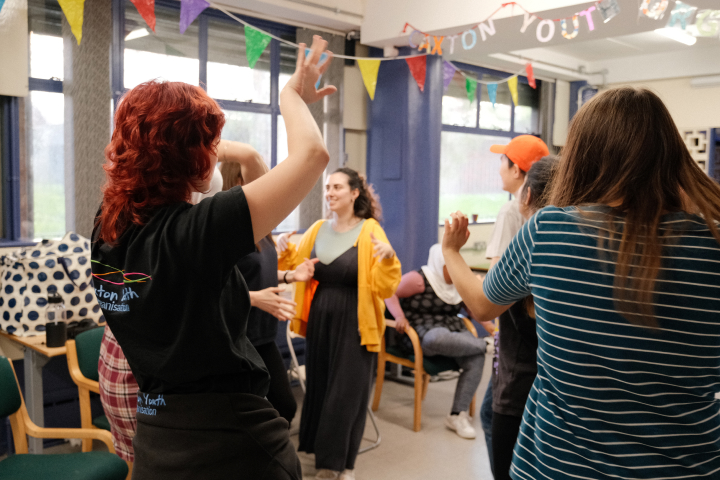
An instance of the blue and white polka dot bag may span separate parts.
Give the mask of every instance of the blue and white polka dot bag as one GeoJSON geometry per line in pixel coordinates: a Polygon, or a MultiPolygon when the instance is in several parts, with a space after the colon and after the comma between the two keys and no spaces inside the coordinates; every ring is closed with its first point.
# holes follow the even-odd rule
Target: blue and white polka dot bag
{"type": "Polygon", "coordinates": [[[8,267],[6,258],[5,272],[1,278],[8,277],[11,293],[3,286],[0,302],[6,303],[0,306],[0,327],[7,332],[22,336],[31,336],[45,331],[45,311],[48,293],[58,292],[63,298],[67,313],[68,322],[79,321],[88,317],[97,323],[104,320],[94,294],[90,264],[90,245],[88,239],[71,232],[60,241],[45,241],[31,248],[22,250],[15,255],[13,267],[8,267]],[[9,278],[7,272],[13,273],[9,278]]]}

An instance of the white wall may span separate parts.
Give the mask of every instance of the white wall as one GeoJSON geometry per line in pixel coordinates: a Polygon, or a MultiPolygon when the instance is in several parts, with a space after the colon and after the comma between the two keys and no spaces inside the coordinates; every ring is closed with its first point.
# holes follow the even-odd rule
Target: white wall
{"type": "Polygon", "coordinates": [[[678,78],[676,79],[649,81],[609,85],[608,88],[626,85],[637,87],[646,87],[659,95],[669,110],[676,124],[680,128],[715,127],[720,127],[720,87],[695,88],[690,85],[690,78],[678,78]]]}

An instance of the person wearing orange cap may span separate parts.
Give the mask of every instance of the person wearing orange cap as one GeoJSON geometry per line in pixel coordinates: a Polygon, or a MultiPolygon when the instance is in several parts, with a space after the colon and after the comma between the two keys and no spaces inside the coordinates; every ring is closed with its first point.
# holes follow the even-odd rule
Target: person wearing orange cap
{"type": "MultiPolygon", "coordinates": [[[[513,195],[513,199],[502,206],[496,220],[495,226],[486,250],[486,257],[491,260],[490,269],[496,264],[514,237],[520,230],[525,220],[520,211],[518,199],[527,173],[533,164],[549,154],[548,148],[542,140],[532,135],[521,135],[514,138],[506,145],[492,145],[489,151],[502,155],[499,173],[502,180],[503,190],[513,195]]],[[[493,400],[492,383],[489,383],[481,408],[480,415],[481,423],[485,436],[491,468],[495,474],[492,447],[492,423],[493,413],[492,406],[493,400]]],[[[497,367],[497,350],[493,363],[493,368],[497,367]]],[[[497,347],[498,339],[496,330],[495,344],[497,347]]]]}

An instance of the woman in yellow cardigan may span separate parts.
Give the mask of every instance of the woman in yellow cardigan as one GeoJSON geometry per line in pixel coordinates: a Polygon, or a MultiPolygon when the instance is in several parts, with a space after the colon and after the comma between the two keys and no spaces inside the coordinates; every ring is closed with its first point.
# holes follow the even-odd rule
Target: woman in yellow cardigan
{"type": "Polygon", "coordinates": [[[277,242],[280,252],[279,269],[292,269],[306,259],[318,257],[314,279],[308,282],[295,284],[297,309],[292,325],[294,331],[307,337],[306,361],[307,389],[301,418],[299,450],[315,454],[318,479],[354,479],[354,466],[364,429],[374,360],[384,331],[384,300],[393,295],[401,279],[401,265],[384,232],[377,220],[381,213],[380,206],[371,189],[356,171],[342,167],[326,179],[325,196],[331,215],[331,219],[318,221],[303,235],[298,248],[287,242],[288,234],[282,235],[277,242]]]}

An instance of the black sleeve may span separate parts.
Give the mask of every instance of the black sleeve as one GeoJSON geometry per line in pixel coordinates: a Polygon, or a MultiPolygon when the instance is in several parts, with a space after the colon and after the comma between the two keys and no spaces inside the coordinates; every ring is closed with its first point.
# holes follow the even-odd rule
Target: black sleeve
{"type": "Polygon", "coordinates": [[[189,261],[193,267],[194,273],[208,279],[224,279],[241,258],[255,251],[254,237],[249,209],[242,187],[238,186],[226,191],[218,193],[212,197],[204,199],[198,204],[184,209],[173,224],[174,233],[185,245],[180,244],[181,249],[187,253],[186,258],[177,260],[182,262],[189,261]]]}
{"type": "Polygon", "coordinates": [[[508,311],[515,328],[524,342],[528,345],[537,349],[538,345],[538,341],[536,329],[536,323],[535,319],[529,316],[525,304],[525,299],[524,299],[514,303],[508,311]]]}

